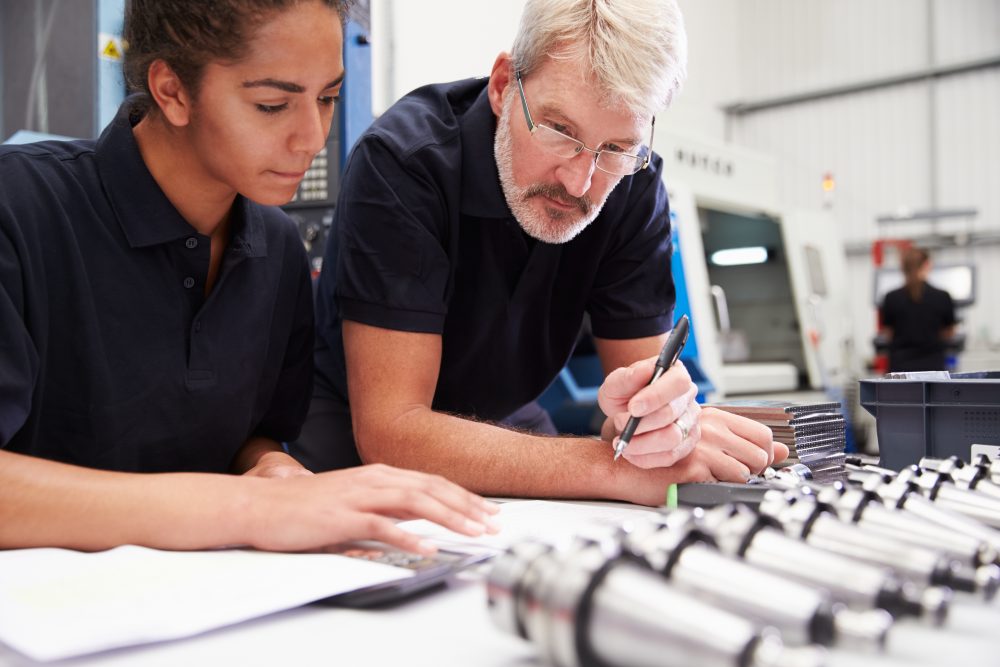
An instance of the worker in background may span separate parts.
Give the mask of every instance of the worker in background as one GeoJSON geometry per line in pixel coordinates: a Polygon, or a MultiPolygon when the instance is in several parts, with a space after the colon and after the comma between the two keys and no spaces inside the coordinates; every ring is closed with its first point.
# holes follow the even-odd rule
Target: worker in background
{"type": "Polygon", "coordinates": [[[681,363],[648,388],[656,356],[673,322],[675,291],[671,278],[668,204],[660,158],[651,152],[655,113],[670,102],[686,73],[686,37],[680,12],[674,0],[528,0],[511,52],[498,54],[489,77],[425,86],[403,97],[360,138],[347,164],[317,298],[317,385],[304,434],[289,450],[315,470],[376,461],[441,474],[479,493],[509,496],[599,497],[662,505],[669,483],[710,480],[742,481],[788,454],[765,426],[695,404],[696,389],[681,363]],[[569,360],[585,314],[589,315],[606,378],[599,390],[599,405],[607,417],[600,438],[558,437],[535,401],[569,360]],[[622,461],[612,462],[613,445],[630,415],[643,417],[622,461]]]}
{"type": "Polygon", "coordinates": [[[312,386],[313,309],[310,278],[303,246],[291,221],[275,205],[290,201],[314,155],[324,147],[343,78],[341,1],[231,0],[131,0],[125,12],[126,80],[141,96],[128,99],[97,141],[53,142],[0,148],[0,548],[50,546],[95,550],[128,543],[174,550],[243,545],[272,550],[305,550],[353,539],[378,539],[412,551],[434,551],[392,519],[424,517],[471,536],[487,530],[493,505],[442,478],[377,465],[314,476],[284,452],[280,442],[298,436],[312,386]]]}
{"type": "Polygon", "coordinates": [[[882,336],[889,341],[889,372],[896,372],[945,370],[945,351],[947,341],[954,336],[956,321],[954,304],[948,292],[934,287],[927,282],[931,269],[931,260],[927,251],[919,248],[909,248],[904,252],[901,263],[905,279],[905,285],[886,294],[881,308],[882,336]]]}

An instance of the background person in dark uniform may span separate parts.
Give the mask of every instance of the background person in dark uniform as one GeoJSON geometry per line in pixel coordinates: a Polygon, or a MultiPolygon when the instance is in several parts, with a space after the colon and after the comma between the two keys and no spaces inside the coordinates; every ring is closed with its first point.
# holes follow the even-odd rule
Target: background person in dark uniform
{"type": "Polygon", "coordinates": [[[528,1],[512,52],[497,56],[490,78],[427,86],[404,97],[373,124],[354,149],[345,173],[317,298],[317,388],[303,436],[290,450],[311,469],[323,469],[372,461],[437,472],[480,493],[519,496],[604,497],[661,505],[669,482],[715,479],[742,480],[787,453],[764,426],[714,410],[698,411],[694,386],[681,363],[647,389],[654,362],[673,320],[674,288],[671,279],[668,205],[660,158],[650,153],[655,111],[668,103],[685,74],[686,39],[679,10],[673,0],[556,1],[528,1]],[[607,378],[600,389],[600,405],[607,416],[602,439],[547,437],[503,427],[513,421],[546,424],[529,406],[554,379],[571,354],[584,314],[588,313],[607,378]],[[623,460],[612,465],[612,443],[631,413],[645,417],[623,460]]]}
{"type": "Polygon", "coordinates": [[[341,2],[265,0],[133,0],[125,14],[126,72],[132,86],[146,94],[128,102],[97,141],[53,142],[0,148],[0,548],[43,546],[100,549],[127,543],[179,550],[246,543],[263,549],[300,550],[358,538],[377,538],[414,551],[432,550],[394,525],[390,517],[426,517],[468,534],[481,533],[493,506],[445,480],[381,466],[314,476],[282,451],[281,441],[297,437],[311,393],[313,336],[312,290],[304,251],[294,226],[275,205],[289,201],[314,155],[324,146],[343,76],[341,2]]]}
{"type": "Polygon", "coordinates": [[[908,248],[902,256],[902,268],[905,278],[905,285],[886,294],[881,310],[882,324],[881,335],[889,341],[889,372],[945,370],[945,353],[946,343],[954,334],[956,320],[954,304],[949,293],[926,282],[931,269],[931,261],[927,251],[917,248],[908,248]]]}

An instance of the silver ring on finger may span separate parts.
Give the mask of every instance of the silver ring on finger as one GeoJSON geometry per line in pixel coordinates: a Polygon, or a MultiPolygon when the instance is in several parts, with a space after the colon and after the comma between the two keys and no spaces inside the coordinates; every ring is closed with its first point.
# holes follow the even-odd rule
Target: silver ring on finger
{"type": "Polygon", "coordinates": [[[684,422],[683,418],[678,418],[674,423],[678,428],[680,432],[681,436],[681,442],[685,441],[688,437],[691,427],[684,422]]]}

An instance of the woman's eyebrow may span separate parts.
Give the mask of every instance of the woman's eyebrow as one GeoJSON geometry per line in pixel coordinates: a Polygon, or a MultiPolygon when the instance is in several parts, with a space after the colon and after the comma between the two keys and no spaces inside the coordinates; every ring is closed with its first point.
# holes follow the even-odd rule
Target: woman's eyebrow
{"type": "MultiPolygon", "coordinates": [[[[242,87],[247,88],[268,87],[291,93],[301,93],[305,92],[305,87],[297,83],[270,78],[258,79],[260,80],[244,81],[242,87]]],[[[343,82],[345,74],[341,75],[323,87],[324,90],[335,87],[343,82]]]]}
{"type": "Polygon", "coordinates": [[[291,82],[283,81],[270,78],[266,78],[252,81],[243,81],[242,87],[247,88],[268,87],[291,93],[301,93],[305,92],[305,88],[299,84],[291,82]]]}

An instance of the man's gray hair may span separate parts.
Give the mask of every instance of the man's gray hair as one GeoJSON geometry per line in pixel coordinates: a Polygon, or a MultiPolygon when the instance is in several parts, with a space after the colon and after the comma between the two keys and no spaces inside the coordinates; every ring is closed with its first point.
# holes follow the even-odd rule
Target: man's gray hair
{"type": "Polygon", "coordinates": [[[584,57],[610,105],[615,106],[622,104],[635,113],[649,116],[668,105],[686,77],[687,55],[687,40],[681,13],[675,0],[527,0],[512,49],[513,66],[525,75],[541,65],[546,57],[561,59],[584,57]]]}

